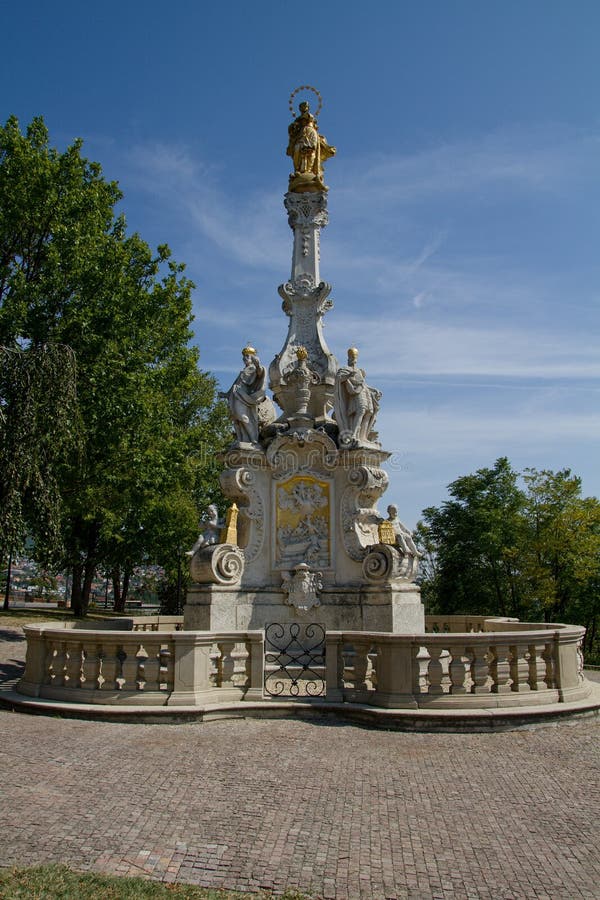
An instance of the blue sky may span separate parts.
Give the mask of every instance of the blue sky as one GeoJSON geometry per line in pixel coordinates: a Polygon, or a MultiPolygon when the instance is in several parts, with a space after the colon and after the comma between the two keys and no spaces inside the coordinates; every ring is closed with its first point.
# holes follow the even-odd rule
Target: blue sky
{"type": "Polygon", "coordinates": [[[385,392],[378,425],[383,444],[392,454],[387,502],[395,501],[405,522],[413,527],[423,507],[444,501],[448,482],[507,455],[515,467],[570,468],[582,477],[585,494],[599,494],[600,395],[599,314],[600,284],[600,107],[598,103],[600,4],[586,0],[471,0],[365,3],[331,0],[307,6],[262,0],[210,3],[175,0],[169,5],[149,0],[15,4],[0,0],[2,31],[0,116],[16,114],[24,125],[35,115],[44,114],[54,143],[61,147],[82,136],[85,153],[121,184],[128,224],[154,246],[166,241],[196,284],[194,329],[203,365],[227,388],[239,368],[240,348],[251,339],[266,363],[281,349],[287,326],[276,287],[289,277],[292,239],[282,202],[290,166],[285,155],[289,93],[300,84],[315,84],[325,99],[319,127],[339,153],[328,165],[330,224],[322,236],[321,276],[333,284],[334,309],[325,317],[328,344],[340,359],[350,344],[357,344],[370,383],[385,392]]]}

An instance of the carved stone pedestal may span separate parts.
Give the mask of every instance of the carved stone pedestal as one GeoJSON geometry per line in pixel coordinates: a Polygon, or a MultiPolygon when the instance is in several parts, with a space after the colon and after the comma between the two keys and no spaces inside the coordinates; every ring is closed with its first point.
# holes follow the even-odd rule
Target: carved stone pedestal
{"type": "Polygon", "coordinates": [[[319,605],[308,609],[301,609],[289,604],[287,593],[283,590],[255,588],[244,590],[238,588],[213,585],[194,585],[189,589],[184,614],[184,630],[240,631],[261,629],[272,622],[309,624],[316,621],[328,630],[391,632],[409,634],[423,633],[424,629],[423,609],[418,588],[410,583],[378,588],[373,586],[328,588],[319,591],[319,605]]]}
{"type": "Polygon", "coordinates": [[[389,455],[378,447],[339,450],[334,440],[324,431],[310,428],[275,437],[266,449],[237,447],[226,454],[222,483],[225,494],[238,505],[238,549],[224,544],[201,550],[190,566],[196,581],[188,592],[184,629],[241,630],[260,628],[271,622],[318,622],[329,629],[390,631],[398,633],[416,633],[424,630],[424,616],[418,587],[412,583],[415,559],[398,545],[380,544],[382,517],[374,506],[387,487],[387,475],[380,465],[389,455]]]}

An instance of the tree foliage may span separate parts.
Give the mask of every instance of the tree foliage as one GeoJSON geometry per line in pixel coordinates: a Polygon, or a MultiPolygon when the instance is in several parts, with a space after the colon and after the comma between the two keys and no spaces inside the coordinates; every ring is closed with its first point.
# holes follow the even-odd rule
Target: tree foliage
{"type": "Polygon", "coordinates": [[[49,563],[59,555],[61,547],[60,521],[61,501],[58,479],[59,469],[73,449],[79,429],[76,384],[76,368],[74,355],[69,347],[53,344],[37,346],[0,348],[0,469],[2,476],[0,483],[0,557],[21,550],[27,534],[31,534],[40,550],[40,557],[49,563]]]}
{"type": "Polygon", "coordinates": [[[475,474],[459,478],[449,485],[450,498],[439,507],[426,508],[416,533],[419,545],[428,562],[422,576],[424,597],[431,610],[445,613],[514,616],[532,621],[568,621],[585,625],[588,629],[586,644],[588,650],[596,645],[600,611],[600,503],[595,497],[581,497],[581,480],[567,469],[557,472],[529,469],[521,475],[513,469],[506,458],[499,458],[492,468],[479,469],[475,474]]]}
{"type": "MultiPolygon", "coordinates": [[[[73,571],[73,604],[77,613],[85,611],[94,572],[99,565],[111,573],[121,599],[133,566],[149,559],[172,569],[180,546],[192,543],[198,516],[197,496],[218,497],[213,458],[228,432],[222,407],[216,404],[214,379],[197,369],[198,352],[189,346],[192,284],[184,275],[184,266],[173,261],[166,244],[154,252],[137,234],[127,234],[124,218],[114,210],[122,196],[116,183],[104,180],[100,166],[82,157],[80,140],[62,153],[51,147],[44,121],[36,118],[22,135],[17,119],[11,118],[0,132],[0,343],[7,347],[69,346],[77,364],[78,448],[57,466],[62,504],[60,526],[63,548],[62,562],[73,571]]],[[[60,394],[48,391],[48,402],[59,410],[60,394]]]]}

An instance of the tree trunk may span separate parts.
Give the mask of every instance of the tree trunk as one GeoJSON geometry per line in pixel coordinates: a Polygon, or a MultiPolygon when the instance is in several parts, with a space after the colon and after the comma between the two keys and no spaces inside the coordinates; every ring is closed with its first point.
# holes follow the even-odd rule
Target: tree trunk
{"type": "Polygon", "coordinates": [[[83,566],[81,563],[73,564],[72,575],[71,600],[71,606],[74,616],[83,616],[82,584],[83,566]]]}
{"type": "Polygon", "coordinates": [[[123,610],[128,598],[129,585],[130,583],[131,569],[129,565],[126,565],[124,569],[123,582],[122,592],[122,596],[123,610]]]}
{"type": "Polygon", "coordinates": [[[11,583],[12,561],[12,549],[9,552],[7,567],[6,583],[4,600],[3,607],[4,611],[8,611],[9,607],[9,602],[11,583]]]}
{"type": "Polygon", "coordinates": [[[112,575],[114,602],[114,612],[123,612],[124,608],[124,599],[121,592],[120,571],[120,567],[116,566],[112,569],[111,577],[112,575]]]}
{"type": "Polygon", "coordinates": [[[86,616],[88,611],[90,597],[91,587],[95,572],[95,559],[89,554],[85,563],[84,572],[84,576],[82,588],[82,603],[83,615],[86,616]]]}

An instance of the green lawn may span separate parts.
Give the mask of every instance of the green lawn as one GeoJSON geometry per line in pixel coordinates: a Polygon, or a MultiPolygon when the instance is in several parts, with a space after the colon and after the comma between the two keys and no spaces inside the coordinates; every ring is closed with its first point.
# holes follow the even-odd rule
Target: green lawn
{"type": "MultiPolygon", "coordinates": [[[[73,613],[64,609],[58,609],[53,607],[48,609],[10,609],[6,611],[0,609],[0,627],[4,626],[17,627],[27,624],[38,624],[45,621],[74,621],[73,613]]],[[[104,618],[112,618],[119,617],[119,614],[111,611],[103,612],[95,611],[83,619],[79,618],[78,621],[86,621],[91,623],[104,618]]]]}
{"type": "MultiPolygon", "coordinates": [[[[171,900],[176,897],[182,900],[239,900],[250,897],[265,900],[273,895],[269,893],[252,894],[214,890],[179,884],[166,884],[142,878],[124,878],[95,874],[79,874],[63,865],[46,865],[26,868],[0,869],[0,899],[5,900],[19,900],[23,898],[42,900],[135,900],[171,900]]],[[[308,900],[305,895],[294,892],[277,895],[282,900],[308,900]]]]}

